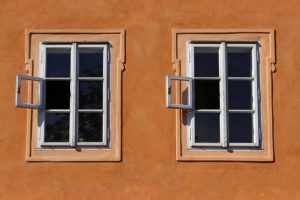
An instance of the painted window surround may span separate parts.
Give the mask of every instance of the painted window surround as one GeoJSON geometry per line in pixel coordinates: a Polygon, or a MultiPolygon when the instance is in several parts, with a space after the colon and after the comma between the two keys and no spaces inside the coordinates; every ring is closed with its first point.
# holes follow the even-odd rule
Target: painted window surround
{"type": "MultiPolygon", "coordinates": [[[[111,96],[110,133],[109,148],[88,149],[82,149],[79,151],[75,149],[48,149],[38,148],[38,110],[30,109],[27,110],[27,126],[26,149],[25,159],[28,161],[121,161],[121,97],[122,73],[125,68],[125,30],[121,29],[103,30],[52,30],[28,29],[25,33],[25,70],[28,76],[39,77],[39,47],[42,42],[70,43],[74,42],[85,43],[98,43],[109,42],[112,47],[110,52],[111,60],[111,87],[110,92],[111,96]]],[[[28,102],[33,102],[31,85],[29,85],[27,94],[28,102]]]]}
{"type": "MultiPolygon", "coordinates": [[[[176,108],[176,159],[179,161],[249,161],[266,162],[274,160],[273,149],[273,122],[272,99],[272,73],[275,72],[275,31],[271,29],[196,29],[172,29],[172,68],[175,73],[175,76],[187,76],[187,44],[192,41],[195,42],[256,42],[260,44],[260,62],[261,92],[262,130],[262,146],[261,150],[233,151],[226,150],[222,151],[212,150],[205,150],[197,148],[190,148],[188,145],[188,125],[184,123],[187,117],[187,111],[176,108]]],[[[179,87],[177,84],[176,93],[176,101],[180,103],[180,94],[179,87]]]]}

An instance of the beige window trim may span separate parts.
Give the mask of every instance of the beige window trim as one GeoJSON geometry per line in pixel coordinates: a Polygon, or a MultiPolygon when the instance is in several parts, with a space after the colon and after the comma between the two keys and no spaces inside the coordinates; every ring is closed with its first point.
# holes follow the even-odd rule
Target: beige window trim
{"type": "MultiPolygon", "coordinates": [[[[188,127],[184,121],[187,115],[185,110],[176,109],[176,159],[179,161],[260,161],[262,162],[273,161],[274,157],[273,152],[273,122],[272,117],[273,113],[272,108],[272,73],[275,72],[275,31],[271,29],[197,29],[173,29],[172,34],[172,68],[174,71],[176,76],[187,76],[187,66],[186,62],[187,58],[187,43],[191,41],[208,42],[257,42],[261,45],[260,50],[260,64],[261,88],[261,100],[262,122],[262,146],[260,150],[232,151],[223,150],[219,151],[215,150],[203,150],[195,148],[188,148],[187,129],[188,127]]],[[[180,100],[180,88],[177,86],[176,93],[176,98],[179,103],[180,100]]]]}
{"type": "MultiPolygon", "coordinates": [[[[28,109],[27,114],[27,126],[26,149],[25,159],[28,161],[121,161],[121,98],[122,72],[124,71],[125,57],[125,30],[121,29],[115,29],[111,30],[107,29],[103,30],[63,30],[59,29],[55,30],[37,30],[31,29],[25,31],[25,70],[28,76],[38,76],[39,64],[39,44],[43,42],[56,42],[60,43],[73,42],[98,43],[109,42],[112,46],[110,53],[111,53],[111,64],[110,68],[111,72],[111,80],[110,97],[111,101],[110,120],[110,143],[109,148],[88,149],[81,149],[81,151],[77,151],[76,149],[45,149],[37,148],[38,127],[37,123],[38,115],[38,110],[28,109]]],[[[29,85],[28,94],[28,102],[33,102],[31,86],[29,85]]]]}

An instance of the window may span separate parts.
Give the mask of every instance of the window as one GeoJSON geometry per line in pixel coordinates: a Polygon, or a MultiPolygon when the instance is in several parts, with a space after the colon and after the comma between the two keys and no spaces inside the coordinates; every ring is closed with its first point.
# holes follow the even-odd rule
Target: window
{"type": "Polygon", "coordinates": [[[44,148],[56,146],[97,146],[106,146],[109,134],[109,123],[107,114],[109,113],[109,101],[107,91],[109,91],[108,70],[108,44],[83,44],[73,43],[60,45],[61,44],[41,44],[41,52],[40,75],[45,81],[45,89],[43,94],[43,98],[42,108],[39,113],[40,129],[39,147],[44,148]]]}
{"type": "Polygon", "coordinates": [[[270,63],[265,64],[268,60],[267,55],[272,54],[267,47],[272,45],[272,37],[266,37],[270,32],[241,32],[228,31],[223,32],[217,31],[213,32],[186,30],[176,30],[173,36],[175,49],[174,54],[179,57],[173,61],[176,65],[177,79],[191,78],[191,85],[183,84],[183,81],[175,83],[175,87],[167,81],[167,106],[171,108],[177,108],[177,123],[178,129],[177,160],[233,160],[256,161],[268,161],[273,159],[272,148],[272,134],[270,128],[271,118],[268,105],[271,101],[269,94],[270,81],[265,79],[270,77],[268,70],[272,67],[270,63]],[[176,94],[173,101],[178,102],[173,107],[170,90],[176,94]],[[192,107],[186,107],[186,99],[192,99],[192,107]],[[193,92],[187,92],[190,88],[193,92]]]}
{"type": "Polygon", "coordinates": [[[214,44],[196,43],[189,43],[189,66],[188,70],[189,74],[194,79],[194,89],[193,93],[194,103],[194,108],[187,114],[190,121],[190,147],[232,147],[240,148],[259,147],[259,127],[260,119],[259,115],[260,111],[258,108],[259,103],[258,98],[259,90],[258,83],[260,79],[257,73],[258,61],[257,56],[258,52],[256,43],[230,43],[223,42],[214,44]]]}
{"type": "Polygon", "coordinates": [[[31,30],[26,33],[27,43],[27,61],[29,61],[28,76],[17,76],[17,106],[31,109],[28,112],[28,130],[26,160],[31,161],[119,161],[121,157],[120,145],[121,117],[120,113],[121,105],[121,77],[124,61],[124,30],[119,30],[83,31],[59,30],[31,30]]]}

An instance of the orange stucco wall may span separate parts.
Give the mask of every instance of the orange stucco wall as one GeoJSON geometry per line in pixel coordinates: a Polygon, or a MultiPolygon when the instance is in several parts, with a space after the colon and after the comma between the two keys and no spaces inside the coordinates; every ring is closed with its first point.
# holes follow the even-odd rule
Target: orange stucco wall
{"type": "Polygon", "coordinates": [[[300,0],[279,1],[269,0],[224,0],[220,1],[190,0],[183,1],[175,0],[124,1],[114,0],[107,1],[101,0],[82,1],[78,0],[50,0],[46,1],[28,0],[2,0],[0,7],[0,158],[0,199],[300,199],[300,103],[300,61],[298,56],[300,47],[300,0]],[[271,163],[235,162],[175,162],[175,110],[165,109],[164,84],[165,75],[172,74],[171,65],[171,28],[274,28],[276,32],[276,42],[277,72],[273,75],[274,137],[275,161],[271,163]],[[93,29],[126,28],[126,70],[123,75],[123,119],[122,142],[122,162],[111,163],[95,162],[82,163],[46,162],[38,162],[30,163],[25,161],[26,131],[26,110],[14,107],[16,74],[24,74],[24,32],[26,28],[57,29],[93,29]]]}

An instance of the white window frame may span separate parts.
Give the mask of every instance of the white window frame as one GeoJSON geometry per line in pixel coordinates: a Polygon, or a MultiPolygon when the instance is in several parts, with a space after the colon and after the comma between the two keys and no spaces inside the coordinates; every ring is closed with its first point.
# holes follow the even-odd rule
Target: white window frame
{"type": "MultiPolygon", "coordinates": [[[[108,114],[109,102],[109,87],[108,80],[110,80],[108,72],[109,61],[108,56],[109,56],[107,44],[86,44],[82,43],[62,44],[41,43],[39,46],[40,52],[39,75],[44,81],[49,80],[70,80],[70,109],[51,109],[45,110],[45,93],[42,94],[42,105],[39,111],[38,116],[39,125],[38,130],[38,135],[37,148],[56,148],[54,147],[73,148],[74,146],[87,147],[96,147],[96,148],[108,145],[109,125],[109,118],[108,114]],[[69,142],[44,142],[45,130],[45,118],[46,112],[53,112],[70,113],[69,132],[69,142]],[[70,73],[70,77],[58,78],[55,77],[53,78],[46,77],[46,49],[49,48],[69,48],[71,51],[70,73]],[[102,122],[102,142],[78,142],[78,114],[83,112],[92,113],[103,113],[102,116],[103,121],[102,122]],[[103,109],[78,109],[79,93],[79,80],[98,80],[103,82],[103,109]],[[103,77],[79,77],[79,48],[90,48],[103,49],[103,77]]],[[[47,92],[46,91],[45,84],[44,85],[43,91],[47,92]]]]}
{"type": "Polygon", "coordinates": [[[188,77],[178,76],[166,76],[166,105],[168,108],[185,109],[192,109],[193,107],[193,101],[192,103],[193,97],[192,99],[193,83],[192,78],[188,77]],[[188,87],[187,85],[188,91],[188,99],[187,103],[189,104],[180,104],[172,103],[171,100],[171,94],[173,90],[175,95],[176,94],[175,92],[176,88],[171,88],[171,82],[176,80],[179,81],[184,81],[188,82],[188,87]]]}
{"type": "MultiPolygon", "coordinates": [[[[236,148],[234,149],[242,148],[240,149],[254,147],[256,148],[260,146],[261,131],[260,124],[260,118],[258,113],[260,112],[260,92],[258,84],[260,80],[258,71],[257,69],[259,65],[259,49],[257,43],[236,43],[230,42],[208,43],[199,43],[187,42],[187,64],[188,68],[186,74],[194,80],[198,79],[202,80],[219,80],[220,82],[219,86],[220,94],[220,109],[215,110],[211,109],[205,109],[197,110],[193,109],[188,112],[188,118],[190,123],[187,128],[188,138],[187,143],[187,147],[191,149],[200,148],[205,149],[209,147],[209,149],[214,148],[236,148]],[[232,79],[245,80],[252,80],[252,95],[253,99],[252,104],[252,110],[229,110],[227,104],[227,81],[232,79]],[[195,143],[195,112],[204,113],[220,113],[220,143],[195,143]],[[253,113],[253,143],[229,143],[228,136],[228,113],[253,113]],[[194,77],[194,51],[195,47],[212,47],[219,48],[219,77],[194,77]],[[245,48],[250,48],[252,52],[252,77],[236,77],[228,78],[227,75],[227,51],[226,53],[228,47],[245,48]]],[[[195,98],[195,92],[193,87],[193,98],[195,98]]]]}
{"type": "MultiPolygon", "coordinates": [[[[17,75],[16,78],[16,100],[15,98],[16,107],[27,108],[36,109],[40,109],[41,105],[41,97],[43,85],[43,79],[38,77],[29,76],[21,75],[17,75]],[[35,81],[39,83],[38,88],[37,94],[36,95],[38,96],[38,100],[36,104],[32,103],[33,104],[27,103],[23,103],[21,99],[21,92],[24,90],[22,90],[21,86],[21,82],[22,80],[35,81]]],[[[25,92],[27,92],[28,91],[23,91],[25,92]]]]}

